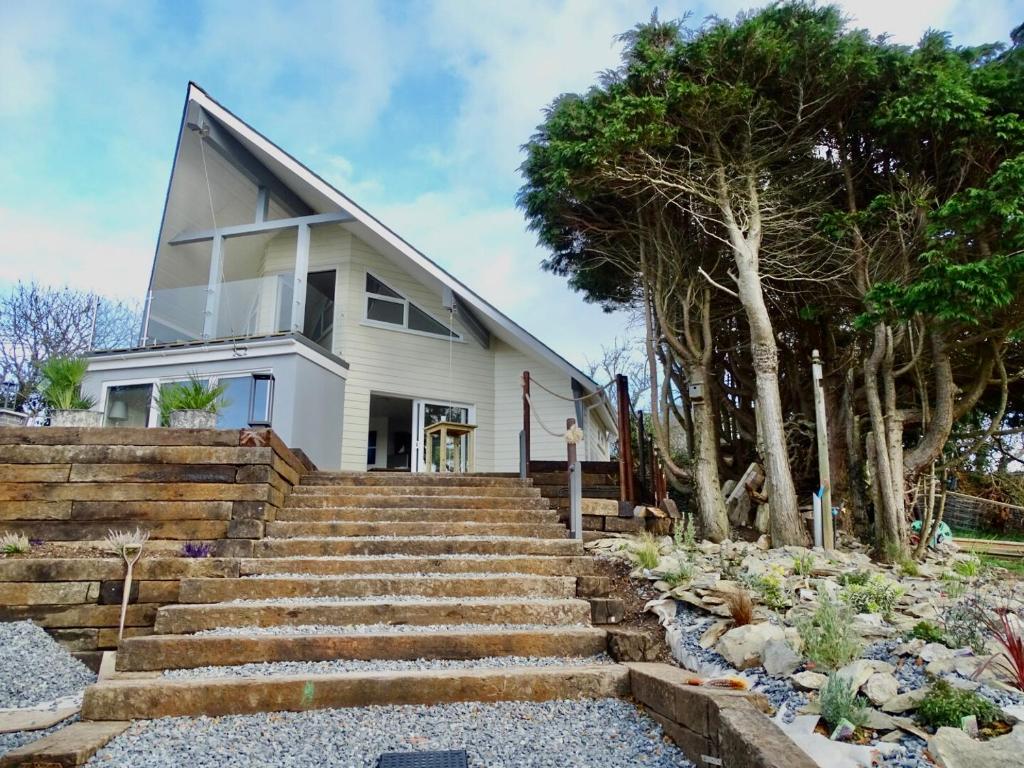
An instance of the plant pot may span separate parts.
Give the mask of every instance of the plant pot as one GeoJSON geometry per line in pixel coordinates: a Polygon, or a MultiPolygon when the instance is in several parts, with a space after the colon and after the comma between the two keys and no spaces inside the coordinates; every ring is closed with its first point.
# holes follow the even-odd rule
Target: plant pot
{"type": "Polygon", "coordinates": [[[215,429],[217,425],[217,415],[212,412],[204,410],[177,410],[171,412],[169,416],[169,427],[177,429],[215,429]]]}
{"type": "Polygon", "coordinates": [[[50,425],[58,427],[103,427],[104,414],[102,412],[82,409],[74,409],[62,410],[58,409],[51,412],[50,417],[50,425]]]}
{"type": "Polygon", "coordinates": [[[9,409],[0,409],[0,427],[7,426],[25,426],[28,421],[28,414],[23,413],[9,409]]]}

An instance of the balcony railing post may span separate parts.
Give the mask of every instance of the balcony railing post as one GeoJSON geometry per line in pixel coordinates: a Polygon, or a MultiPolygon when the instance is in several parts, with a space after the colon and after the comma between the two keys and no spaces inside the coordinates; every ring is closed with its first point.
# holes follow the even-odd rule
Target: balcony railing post
{"type": "Polygon", "coordinates": [[[528,476],[528,470],[525,444],[526,446],[525,434],[523,430],[520,430],[519,435],[519,449],[520,471],[520,479],[526,480],[528,476]]]}
{"type": "Polygon", "coordinates": [[[530,429],[531,425],[530,414],[530,404],[529,400],[530,392],[530,371],[522,371],[523,407],[523,439],[521,453],[522,460],[525,464],[527,474],[529,471],[529,466],[531,455],[531,438],[530,429]]]}
{"type": "Polygon", "coordinates": [[[309,270],[310,228],[309,224],[299,224],[297,234],[292,311],[290,321],[290,330],[294,333],[304,333],[306,290],[307,275],[309,270]]]}
{"type": "MultiPolygon", "coordinates": [[[[567,445],[567,458],[570,530],[572,537],[581,541],[583,537],[582,528],[582,486],[581,467],[577,459],[577,445],[570,441],[567,445]]],[[[571,431],[576,425],[576,420],[569,417],[566,421],[567,432],[571,431]]]]}

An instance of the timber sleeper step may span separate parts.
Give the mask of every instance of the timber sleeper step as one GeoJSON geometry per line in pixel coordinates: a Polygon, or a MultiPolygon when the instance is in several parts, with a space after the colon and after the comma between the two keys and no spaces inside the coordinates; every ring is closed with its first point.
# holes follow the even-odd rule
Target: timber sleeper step
{"type": "Polygon", "coordinates": [[[584,555],[582,542],[565,538],[500,537],[493,536],[436,537],[385,536],[381,537],[342,537],[266,538],[255,542],[256,556],[265,557],[298,556],[369,555],[404,554],[421,556],[455,554],[564,555],[584,555]]]}
{"type": "Polygon", "coordinates": [[[266,524],[266,536],[270,538],[285,538],[319,536],[450,536],[471,535],[516,536],[542,538],[565,538],[568,534],[567,528],[561,523],[490,523],[468,522],[441,523],[435,522],[382,522],[353,521],[349,522],[271,522],[266,524]]]}
{"type": "Polygon", "coordinates": [[[488,702],[514,700],[537,701],[560,699],[622,697],[629,693],[629,669],[621,664],[491,668],[237,678],[110,680],[89,687],[85,692],[82,717],[92,721],[151,719],[163,717],[221,716],[276,711],[290,711],[382,705],[421,705],[468,701],[488,702]]]}
{"type": "Polygon", "coordinates": [[[542,497],[492,497],[475,495],[469,496],[423,495],[388,495],[336,493],[312,495],[290,493],[286,499],[286,506],[291,508],[302,507],[353,507],[379,509],[398,508],[449,509],[533,509],[545,511],[551,511],[550,501],[542,497]]]}
{"type": "Polygon", "coordinates": [[[337,522],[358,521],[379,523],[384,522],[428,522],[449,523],[464,522],[487,523],[558,523],[560,518],[558,511],[534,509],[491,509],[475,508],[463,509],[453,508],[431,509],[415,508],[313,507],[294,507],[286,506],[276,511],[275,520],[279,522],[337,522]]]}
{"type": "Polygon", "coordinates": [[[579,576],[598,574],[598,565],[592,557],[512,555],[407,556],[399,555],[358,556],[329,557],[274,557],[243,559],[239,561],[239,573],[243,576],[280,573],[337,574],[410,573],[513,573],[558,576],[579,576]]]}
{"type": "Polygon", "coordinates": [[[463,497],[528,498],[538,498],[542,495],[539,488],[524,486],[520,487],[488,486],[428,485],[398,485],[366,486],[337,484],[339,485],[296,485],[290,491],[290,497],[332,495],[374,496],[378,497],[397,496],[463,497]]]}
{"type": "Polygon", "coordinates": [[[358,600],[257,601],[165,606],[157,611],[154,629],[155,634],[183,634],[226,627],[327,625],[342,626],[377,624],[449,625],[466,624],[516,624],[567,625],[590,624],[591,609],[589,601],[572,598],[430,598],[397,600],[379,596],[358,600]]]}
{"type": "Polygon", "coordinates": [[[567,656],[589,657],[604,653],[606,649],[606,633],[600,629],[582,626],[551,627],[546,629],[508,630],[499,627],[492,631],[432,631],[428,625],[422,632],[390,632],[321,634],[259,635],[165,635],[130,638],[123,641],[117,655],[117,670],[131,672],[284,661],[327,661],[343,659],[368,660],[475,659],[499,656],[522,656],[526,657],[567,656]]]}
{"type": "Polygon", "coordinates": [[[457,487],[474,486],[530,487],[534,484],[531,478],[523,480],[517,475],[482,474],[478,473],[442,474],[437,473],[379,472],[360,473],[352,472],[318,472],[304,474],[301,479],[301,486],[324,485],[384,486],[391,487],[407,485],[457,487]]]}
{"type": "Polygon", "coordinates": [[[379,595],[439,597],[479,597],[528,595],[536,597],[566,598],[576,596],[576,578],[568,576],[544,576],[513,574],[489,575],[482,574],[454,575],[399,574],[377,575],[360,575],[338,576],[255,577],[234,579],[206,578],[181,580],[178,604],[216,603],[244,599],[272,599],[302,597],[369,597],[379,595]]]}

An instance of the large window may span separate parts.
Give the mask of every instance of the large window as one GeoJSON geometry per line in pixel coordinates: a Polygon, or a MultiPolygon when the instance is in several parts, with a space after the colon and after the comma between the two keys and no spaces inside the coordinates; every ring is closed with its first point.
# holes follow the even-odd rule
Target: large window
{"type": "MultiPolygon", "coordinates": [[[[224,386],[223,404],[217,415],[217,429],[241,429],[249,427],[270,427],[272,418],[274,379],[271,373],[229,374],[213,375],[199,379],[202,384],[214,386],[219,384],[224,386]]],[[[118,391],[123,389],[134,390],[139,387],[110,387],[107,400],[108,423],[115,423],[109,415],[116,402],[115,398],[121,397],[118,391]]],[[[184,381],[163,381],[159,386],[166,386],[177,383],[184,383],[184,381]]],[[[145,384],[146,391],[150,391],[153,385],[145,384]]],[[[115,414],[119,414],[122,410],[118,407],[115,414]]],[[[136,426],[134,422],[126,426],[136,426]]]]}
{"type": "Polygon", "coordinates": [[[115,427],[144,427],[149,426],[150,411],[152,399],[153,385],[149,383],[144,384],[111,386],[108,390],[105,411],[105,425],[115,427]]]}
{"type": "Polygon", "coordinates": [[[367,298],[365,320],[372,324],[402,328],[415,333],[462,340],[461,335],[449,329],[448,325],[438,320],[369,273],[366,273],[365,289],[367,298]]]}

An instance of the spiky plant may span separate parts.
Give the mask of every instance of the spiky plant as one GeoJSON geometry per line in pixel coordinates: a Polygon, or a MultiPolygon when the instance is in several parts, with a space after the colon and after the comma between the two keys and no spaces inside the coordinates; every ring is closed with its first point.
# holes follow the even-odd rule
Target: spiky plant
{"type": "Polygon", "coordinates": [[[168,426],[171,411],[186,410],[198,410],[217,413],[229,404],[224,397],[227,385],[221,384],[213,385],[209,382],[200,378],[196,373],[190,373],[187,381],[161,385],[157,399],[162,426],[168,426]]]}
{"type": "Polygon", "coordinates": [[[660,559],[660,548],[657,539],[649,532],[645,531],[634,538],[629,545],[629,552],[640,566],[649,570],[656,568],[660,559]]]}
{"type": "Polygon", "coordinates": [[[23,535],[14,533],[8,533],[0,537],[0,553],[5,554],[24,554],[29,552],[31,548],[31,543],[29,539],[23,535]]]}
{"type": "Polygon", "coordinates": [[[118,531],[110,530],[106,539],[107,550],[122,558],[126,566],[119,626],[119,641],[122,637],[132,581],[133,567],[142,555],[143,548],[149,537],[149,533],[136,527],[135,531],[118,531]]]}
{"type": "Polygon", "coordinates": [[[747,625],[752,623],[754,618],[754,606],[751,598],[747,590],[740,590],[729,592],[724,598],[735,627],[747,625]]]}
{"type": "Polygon", "coordinates": [[[1009,674],[1012,684],[1024,692],[1024,636],[1020,617],[1013,613],[1007,608],[1003,607],[996,610],[995,615],[987,615],[985,619],[985,626],[1002,649],[1002,653],[993,658],[995,664],[1009,674]]]}
{"type": "Polygon", "coordinates": [[[81,385],[88,369],[88,361],[83,358],[74,358],[56,357],[48,360],[40,366],[41,383],[40,394],[45,405],[52,410],[86,410],[95,406],[95,399],[81,394],[81,385]]]}

